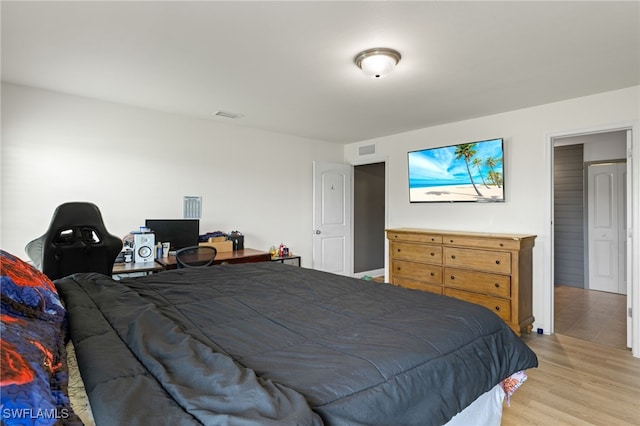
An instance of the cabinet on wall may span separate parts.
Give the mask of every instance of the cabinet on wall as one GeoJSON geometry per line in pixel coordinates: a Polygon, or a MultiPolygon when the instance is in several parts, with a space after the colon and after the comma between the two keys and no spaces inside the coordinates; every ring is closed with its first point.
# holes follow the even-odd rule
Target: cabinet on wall
{"type": "Polygon", "coordinates": [[[442,294],[485,306],[495,312],[518,334],[523,330],[530,333],[534,319],[532,311],[532,252],[536,235],[479,233],[448,231],[408,228],[386,229],[389,245],[389,281],[393,284],[404,287],[442,294]]]}

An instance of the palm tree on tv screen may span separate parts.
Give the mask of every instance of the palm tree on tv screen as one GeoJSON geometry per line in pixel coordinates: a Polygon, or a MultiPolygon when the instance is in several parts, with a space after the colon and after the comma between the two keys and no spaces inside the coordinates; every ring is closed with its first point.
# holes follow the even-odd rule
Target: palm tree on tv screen
{"type": "Polygon", "coordinates": [[[469,164],[471,159],[477,154],[477,150],[475,148],[476,143],[471,143],[469,144],[461,144],[457,146],[454,153],[456,156],[456,160],[463,158],[465,162],[470,181],[472,185],[478,196],[482,197],[483,196],[476,186],[471,173],[469,164]]]}
{"type": "Polygon", "coordinates": [[[500,188],[502,183],[502,178],[501,173],[493,171],[490,171],[489,174],[489,179],[496,184],[497,187],[500,188]]]}
{"type": "Polygon", "coordinates": [[[484,164],[491,168],[490,176],[491,176],[493,181],[497,186],[499,189],[501,186],[501,182],[500,173],[495,171],[495,169],[494,169],[501,160],[500,159],[496,159],[492,157],[487,157],[484,164]]]}
{"type": "Polygon", "coordinates": [[[482,163],[482,160],[479,158],[474,158],[472,162],[473,165],[477,168],[482,181],[484,186],[488,189],[489,189],[489,187],[486,182],[483,175],[481,167],[482,163]]]}

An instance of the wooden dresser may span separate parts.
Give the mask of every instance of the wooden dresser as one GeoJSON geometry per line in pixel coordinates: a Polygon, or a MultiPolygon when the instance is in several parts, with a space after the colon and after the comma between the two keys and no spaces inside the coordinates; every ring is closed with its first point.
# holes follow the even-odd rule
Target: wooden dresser
{"type": "Polygon", "coordinates": [[[534,319],[532,311],[532,251],[536,235],[475,233],[408,228],[386,229],[389,245],[389,282],[399,286],[442,294],[485,306],[495,312],[519,335],[522,330],[530,334],[534,319]]]}

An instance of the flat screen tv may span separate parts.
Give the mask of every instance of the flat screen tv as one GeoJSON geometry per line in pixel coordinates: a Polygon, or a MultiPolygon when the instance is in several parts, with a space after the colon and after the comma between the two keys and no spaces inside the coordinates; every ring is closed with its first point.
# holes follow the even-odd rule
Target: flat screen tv
{"type": "Polygon", "coordinates": [[[154,232],[156,243],[161,242],[170,242],[170,251],[174,251],[186,247],[198,245],[199,229],[199,219],[146,219],[145,226],[149,228],[154,232]]]}
{"type": "Polygon", "coordinates": [[[411,203],[434,202],[505,202],[504,183],[504,142],[502,138],[426,149],[408,152],[409,198],[411,203]]]}

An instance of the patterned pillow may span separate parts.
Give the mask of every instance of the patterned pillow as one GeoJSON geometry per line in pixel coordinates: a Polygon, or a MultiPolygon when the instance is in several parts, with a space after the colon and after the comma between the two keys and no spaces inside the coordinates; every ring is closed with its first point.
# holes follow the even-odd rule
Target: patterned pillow
{"type": "Polygon", "coordinates": [[[18,424],[24,425],[81,424],[71,409],[67,393],[67,384],[68,380],[64,339],[65,310],[53,284],[45,275],[20,259],[0,249],[0,291],[1,299],[0,322],[0,423],[7,425],[18,424]]]}

